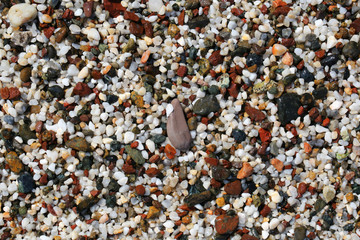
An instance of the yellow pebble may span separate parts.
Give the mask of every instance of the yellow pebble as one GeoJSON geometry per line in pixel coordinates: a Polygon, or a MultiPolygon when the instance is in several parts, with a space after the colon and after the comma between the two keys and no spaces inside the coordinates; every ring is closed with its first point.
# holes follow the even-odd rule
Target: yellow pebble
{"type": "Polygon", "coordinates": [[[216,199],[216,203],[219,207],[223,207],[225,204],[225,199],[222,197],[216,199]]]}
{"type": "Polygon", "coordinates": [[[345,199],[349,202],[352,202],[354,199],[353,193],[352,192],[348,192],[350,193],[347,193],[345,197],[347,198],[345,199]]]}

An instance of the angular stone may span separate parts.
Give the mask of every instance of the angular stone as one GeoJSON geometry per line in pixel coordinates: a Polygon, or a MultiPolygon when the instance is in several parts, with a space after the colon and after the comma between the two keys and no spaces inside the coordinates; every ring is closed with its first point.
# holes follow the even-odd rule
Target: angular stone
{"type": "Polygon", "coordinates": [[[70,148],[80,151],[89,151],[90,149],[90,145],[84,138],[80,137],[75,137],[71,139],[67,141],[66,141],[65,145],[70,148]]]}
{"type": "Polygon", "coordinates": [[[238,179],[241,179],[249,177],[252,173],[253,172],[253,168],[248,162],[244,162],[242,167],[238,173],[237,176],[238,179]]]}
{"type": "Polygon", "coordinates": [[[280,121],[284,126],[292,120],[294,120],[298,117],[298,113],[297,112],[300,106],[301,106],[300,99],[298,95],[294,93],[284,93],[278,100],[278,116],[280,121]]]}
{"type": "Polygon", "coordinates": [[[217,233],[222,234],[230,234],[237,228],[239,221],[239,217],[236,215],[231,216],[223,214],[223,215],[218,216],[215,221],[215,226],[217,233]]]}
{"type": "Polygon", "coordinates": [[[335,198],[336,191],[335,190],[332,186],[325,186],[323,189],[323,193],[325,201],[328,203],[335,198]]]}
{"type": "Polygon", "coordinates": [[[234,195],[239,195],[241,193],[242,189],[241,181],[239,180],[235,180],[235,181],[225,184],[224,189],[227,194],[234,195]]]}
{"type": "Polygon", "coordinates": [[[261,111],[257,109],[250,106],[250,104],[246,103],[245,106],[245,112],[249,115],[252,120],[256,122],[260,122],[264,120],[266,117],[266,115],[261,111]]]}
{"type": "Polygon", "coordinates": [[[141,165],[145,163],[145,160],[142,155],[140,151],[134,148],[130,148],[132,147],[130,145],[126,145],[125,148],[125,150],[135,162],[139,165],[141,165]]]}
{"type": "Polygon", "coordinates": [[[88,1],[83,4],[83,8],[85,16],[86,17],[91,17],[92,13],[93,5],[94,5],[93,3],[95,2],[91,1],[88,1]]]}
{"type": "Polygon", "coordinates": [[[212,95],[206,95],[205,97],[200,99],[196,101],[193,107],[193,112],[198,115],[205,116],[212,112],[216,112],[220,110],[220,106],[218,101],[216,97],[212,95]]]}
{"type": "Polygon", "coordinates": [[[184,150],[184,151],[190,148],[192,141],[192,140],[188,126],[179,100],[178,99],[174,99],[171,103],[171,104],[173,108],[173,112],[169,115],[167,123],[167,134],[172,145],[176,148],[180,150],[184,150]]]}
{"type": "Polygon", "coordinates": [[[21,138],[22,138],[25,143],[30,139],[35,139],[36,137],[36,133],[32,131],[31,130],[29,126],[30,125],[24,124],[22,125],[20,125],[19,130],[19,134],[21,138]]]}
{"type": "Polygon", "coordinates": [[[19,176],[17,180],[18,182],[18,191],[22,193],[31,193],[34,188],[36,187],[35,183],[31,174],[27,172],[25,172],[19,176]]]}
{"type": "Polygon", "coordinates": [[[24,168],[24,166],[22,162],[17,155],[15,151],[14,153],[13,151],[6,154],[6,158],[5,159],[10,168],[11,171],[17,174],[19,174],[24,168]]]}
{"type": "Polygon", "coordinates": [[[231,173],[230,170],[225,168],[221,166],[216,166],[212,167],[212,176],[215,180],[220,181],[222,181],[226,179],[230,176],[231,173]]]}
{"type": "Polygon", "coordinates": [[[203,15],[196,17],[192,19],[188,22],[189,28],[193,29],[197,27],[203,28],[204,27],[208,25],[210,21],[209,20],[207,16],[206,15],[203,15]]]}
{"type": "Polygon", "coordinates": [[[196,204],[200,204],[211,200],[213,199],[213,196],[211,192],[209,191],[204,191],[204,192],[193,194],[186,197],[185,196],[184,202],[190,207],[192,207],[196,205],[196,204]]]}
{"type": "Polygon", "coordinates": [[[31,31],[17,31],[15,32],[14,32],[11,38],[11,40],[15,45],[19,46],[26,47],[31,40],[32,36],[32,35],[31,31]]]}
{"type": "Polygon", "coordinates": [[[300,226],[300,227],[295,228],[294,235],[294,240],[304,240],[306,237],[306,228],[304,226],[300,226]]]}

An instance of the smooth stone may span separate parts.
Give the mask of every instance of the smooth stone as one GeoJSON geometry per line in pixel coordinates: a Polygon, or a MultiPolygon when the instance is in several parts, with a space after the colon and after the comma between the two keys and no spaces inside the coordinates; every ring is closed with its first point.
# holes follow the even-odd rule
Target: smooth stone
{"type": "Polygon", "coordinates": [[[336,192],[334,188],[330,186],[325,186],[323,189],[323,193],[325,201],[328,203],[335,198],[335,196],[336,192]]]}
{"type": "Polygon", "coordinates": [[[193,107],[193,112],[198,115],[205,116],[212,112],[216,112],[220,110],[220,106],[218,101],[216,97],[212,95],[206,95],[205,97],[200,99],[196,101],[193,107]]]}
{"type": "Polygon", "coordinates": [[[173,107],[173,112],[169,115],[167,123],[167,134],[172,145],[176,148],[180,150],[186,150],[190,148],[192,141],[192,140],[188,126],[179,100],[178,99],[174,99],[171,103],[173,107]]]}
{"type": "Polygon", "coordinates": [[[22,4],[17,4],[13,6],[9,9],[8,16],[8,18],[10,22],[13,27],[18,27],[25,23],[29,22],[35,19],[37,15],[37,9],[32,5],[25,3],[20,3],[22,4]]]}
{"type": "Polygon", "coordinates": [[[27,172],[25,172],[19,176],[17,180],[18,182],[18,191],[22,193],[31,193],[32,191],[36,186],[32,176],[27,172]]]}
{"type": "Polygon", "coordinates": [[[190,207],[192,207],[196,205],[197,204],[199,204],[212,200],[213,196],[211,192],[212,191],[205,191],[203,192],[189,195],[185,197],[184,202],[190,207]]]}
{"type": "Polygon", "coordinates": [[[301,105],[300,101],[300,97],[296,94],[292,93],[284,93],[278,100],[278,115],[280,122],[284,125],[297,118],[298,117],[298,113],[297,112],[299,108],[301,105]]]}
{"type": "Polygon", "coordinates": [[[20,78],[22,82],[28,82],[30,79],[32,70],[31,67],[27,67],[23,68],[20,72],[20,78]]]}
{"type": "Polygon", "coordinates": [[[125,150],[136,163],[136,164],[141,165],[145,163],[145,160],[140,151],[134,148],[130,148],[132,147],[130,145],[126,145],[125,148],[125,150]]]}
{"type": "Polygon", "coordinates": [[[149,10],[152,12],[159,12],[164,4],[162,0],[149,0],[148,3],[149,10]]]}
{"type": "Polygon", "coordinates": [[[243,141],[245,141],[246,137],[246,133],[243,131],[238,129],[234,129],[231,134],[231,135],[235,140],[235,141],[239,143],[243,141]]]}
{"type": "Polygon", "coordinates": [[[306,228],[303,226],[295,228],[294,235],[294,240],[304,240],[306,237],[306,228]]]}
{"type": "Polygon", "coordinates": [[[86,151],[90,150],[90,145],[84,138],[80,137],[75,137],[69,140],[65,143],[67,147],[80,151],[86,151]]]}
{"type": "Polygon", "coordinates": [[[56,85],[55,85],[50,87],[49,86],[48,91],[56,98],[61,99],[63,98],[65,94],[64,89],[63,90],[60,86],[56,85]]]}
{"type": "Polygon", "coordinates": [[[350,58],[354,60],[357,60],[359,57],[360,53],[359,44],[353,41],[349,41],[351,42],[346,43],[342,49],[342,52],[345,57],[350,58]]]}
{"type": "Polygon", "coordinates": [[[210,23],[210,21],[208,17],[204,15],[203,15],[196,17],[188,21],[188,24],[190,29],[194,29],[194,28],[198,27],[202,28],[206,26],[210,23]]]}

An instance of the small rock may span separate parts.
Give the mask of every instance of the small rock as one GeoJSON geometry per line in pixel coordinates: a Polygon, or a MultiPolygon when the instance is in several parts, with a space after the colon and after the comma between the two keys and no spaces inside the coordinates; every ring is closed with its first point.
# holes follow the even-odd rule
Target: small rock
{"type": "Polygon", "coordinates": [[[214,51],[210,56],[209,59],[208,59],[210,63],[214,66],[215,66],[222,63],[223,61],[223,56],[220,55],[220,50],[216,50],[218,51],[214,51]]]}
{"type": "Polygon", "coordinates": [[[192,207],[196,205],[196,204],[200,204],[211,200],[213,199],[213,196],[211,192],[209,191],[204,191],[204,192],[192,194],[185,197],[184,202],[190,207],[192,207]]]}
{"type": "Polygon", "coordinates": [[[65,94],[64,89],[62,89],[59,85],[56,85],[49,87],[48,90],[55,98],[60,99],[64,98],[65,94]]]}
{"type": "Polygon", "coordinates": [[[180,31],[180,29],[174,24],[170,24],[167,31],[168,33],[171,37],[175,37],[180,31]]]}
{"type": "Polygon", "coordinates": [[[280,122],[284,125],[285,125],[298,117],[298,113],[297,112],[298,110],[301,105],[300,101],[300,97],[296,94],[292,93],[284,93],[278,100],[278,115],[280,122]]]}
{"type": "Polygon", "coordinates": [[[189,130],[192,131],[196,129],[197,127],[197,121],[196,117],[193,117],[189,118],[187,122],[188,124],[189,130]]]}
{"type": "Polygon", "coordinates": [[[194,9],[199,8],[200,4],[199,0],[187,0],[185,4],[185,8],[188,9],[194,9]]]}
{"type": "Polygon", "coordinates": [[[55,40],[57,43],[61,43],[64,40],[68,33],[68,31],[67,27],[64,26],[60,28],[61,29],[57,31],[54,36],[55,36],[55,40]]]}
{"type": "Polygon", "coordinates": [[[231,134],[232,136],[235,140],[235,141],[239,143],[246,140],[246,133],[243,131],[238,129],[234,129],[231,134]]]}
{"type": "Polygon", "coordinates": [[[22,193],[31,193],[34,188],[36,187],[35,183],[31,174],[27,172],[24,172],[19,176],[17,180],[18,182],[18,191],[22,193]]]}
{"type": "Polygon", "coordinates": [[[26,82],[30,81],[31,74],[32,70],[31,67],[27,67],[23,68],[20,72],[20,77],[21,81],[26,82]]]}
{"type": "Polygon", "coordinates": [[[22,138],[25,143],[29,140],[32,139],[36,139],[37,137],[36,138],[36,133],[30,130],[30,129],[29,125],[25,124],[21,125],[20,124],[19,130],[19,134],[21,138],[22,138]]]}
{"type": "Polygon", "coordinates": [[[199,67],[198,73],[203,76],[207,74],[211,68],[211,66],[209,61],[210,60],[206,59],[203,58],[198,61],[199,67]]]}
{"type": "Polygon", "coordinates": [[[221,166],[216,166],[212,167],[212,176],[215,180],[220,181],[222,181],[226,179],[230,176],[231,173],[230,170],[225,168],[221,166]]]}
{"type": "Polygon", "coordinates": [[[354,28],[355,30],[355,32],[356,34],[360,32],[360,18],[355,19],[350,25],[350,28],[354,28]]]}
{"type": "Polygon", "coordinates": [[[95,2],[91,1],[88,1],[83,4],[83,8],[85,16],[86,17],[91,17],[92,13],[93,5],[94,5],[93,3],[95,2]]]}
{"type": "Polygon", "coordinates": [[[342,52],[344,56],[353,60],[357,60],[359,58],[360,52],[359,44],[353,41],[349,41],[351,42],[346,43],[342,49],[342,52]]]}
{"type": "Polygon", "coordinates": [[[143,25],[133,22],[131,22],[130,25],[129,30],[131,34],[133,34],[138,37],[141,37],[144,32],[144,28],[143,25]]]}
{"type": "Polygon", "coordinates": [[[90,145],[84,138],[80,137],[75,137],[69,140],[65,143],[67,147],[80,151],[89,151],[90,149],[90,145]]]}
{"type": "Polygon", "coordinates": [[[220,110],[220,106],[218,101],[215,96],[211,95],[207,95],[203,98],[200,98],[200,99],[196,101],[193,107],[193,112],[198,115],[205,116],[206,116],[212,112],[216,112],[220,110]]]}
{"type": "Polygon", "coordinates": [[[142,185],[138,185],[135,187],[135,191],[137,195],[142,196],[145,194],[145,187],[142,185]]]}
{"type": "Polygon", "coordinates": [[[75,87],[74,86],[73,93],[74,95],[78,95],[82,97],[86,96],[92,93],[92,91],[88,85],[86,83],[82,82],[78,82],[75,87]]]}
{"type": "Polygon", "coordinates": [[[306,82],[311,82],[315,80],[313,79],[315,79],[313,74],[309,72],[309,71],[305,66],[299,73],[299,78],[303,78],[305,81],[306,82]]]}
{"type": "Polygon", "coordinates": [[[313,89],[312,95],[313,95],[315,99],[325,99],[327,96],[328,91],[326,87],[322,86],[319,87],[314,90],[313,89]]]}
{"type": "Polygon", "coordinates": [[[192,141],[192,140],[188,126],[180,103],[178,99],[174,99],[171,103],[171,104],[173,108],[173,112],[168,116],[167,127],[167,134],[172,145],[176,148],[184,151],[190,148],[192,141]]]}
{"type": "Polygon", "coordinates": [[[275,158],[271,160],[271,164],[275,167],[278,172],[281,172],[282,171],[284,166],[283,162],[278,159],[275,158]]]}
{"type": "Polygon", "coordinates": [[[236,215],[231,216],[223,214],[223,215],[218,216],[215,221],[215,226],[217,233],[222,234],[231,234],[238,226],[239,221],[239,217],[236,215]]]}
{"type": "Polygon", "coordinates": [[[247,103],[245,106],[245,112],[249,115],[252,120],[256,122],[260,122],[264,120],[266,117],[266,115],[261,111],[250,106],[251,105],[247,103]]]}
{"type": "Polygon", "coordinates": [[[32,38],[32,34],[31,31],[18,31],[14,32],[11,38],[11,40],[15,45],[25,47],[28,45],[32,38]]]}
{"type": "Polygon", "coordinates": [[[145,160],[140,151],[134,148],[130,148],[132,147],[130,145],[126,145],[125,147],[125,151],[128,153],[131,158],[132,159],[137,163],[135,164],[141,165],[145,163],[145,160]]]}
{"type": "Polygon", "coordinates": [[[157,208],[153,206],[150,206],[149,209],[148,213],[146,218],[149,219],[151,219],[159,217],[161,211],[157,208]]]}
{"type": "Polygon", "coordinates": [[[274,56],[282,56],[287,50],[288,49],[284,46],[280,44],[274,44],[272,48],[272,52],[274,56]]]}
{"type": "Polygon", "coordinates": [[[306,237],[306,228],[303,226],[299,227],[296,227],[294,233],[294,240],[304,240],[306,237]]]}
{"type": "Polygon", "coordinates": [[[233,195],[237,195],[241,194],[242,188],[241,181],[239,180],[235,180],[235,181],[225,184],[224,189],[224,191],[228,194],[233,195]]]}
{"type": "Polygon", "coordinates": [[[325,186],[323,189],[323,193],[325,201],[328,203],[335,198],[336,191],[335,190],[332,186],[325,186]]]}
{"type": "Polygon", "coordinates": [[[18,27],[25,23],[29,22],[35,19],[37,15],[37,9],[32,5],[26,3],[23,3],[14,5],[9,9],[8,14],[8,18],[10,22],[13,27],[18,27]]]}
{"type": "Polygon", "coordinates": [[[207,16],[205,15],[201,15],[199,16],[194,18],[188,21],[188,24],[190,29],[194,29],[194,28],[198,27],[202,28],[208,25],[210,22],[207,16]]]}
{"type": "Polygon", "coordinates": [[[253,168],[248,162],[244,162],[242,167],[238,173],[237,176],[238,179],[243,179],[250,176],[253,172],[253,168]]]}
{"type": "Polygon", "coordinates": [[[6,158],[5,159],[10,168],[11,171],[17,174],[19,174],[24,168],[24,166],[22,162],[17,155],[15,151],[14,153],[13,151],[6,154],[6,158]]]}
{"type": "Polygon", "coordinates": [[[336,55],[329,55],[322,59],[321,61],[321,65],[323,66],[327,66],[331,67],[332,65],[336,64],[339,59],[339,56],[335,54],[336,55]]]}

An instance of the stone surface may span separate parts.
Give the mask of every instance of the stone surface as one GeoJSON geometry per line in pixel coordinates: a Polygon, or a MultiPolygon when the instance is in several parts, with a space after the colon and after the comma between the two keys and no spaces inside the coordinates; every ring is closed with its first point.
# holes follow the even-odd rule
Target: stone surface
{"type": "Polygon", "coordinates": [[[20,125],[19,130],[19,134],[21,138],[22,138],[24,142],[26,142],[30,139],[35,139],[36,137],[36,133],[32,131],[31,130],[29,126],[30,125],[24,124],[22,125],[20,125]]]}
{"type": "Polygon", "coordinates": [[[25,172],[19,176],[17,180],[18,182],[18,191],[22,193],[31,193],[34,188],[36,187],[35,183],[31,174],[27,172],[25,172]]]}
{"type": "Polygon", "coordinates": [[[78,95],[82,97],[85,96],[86,96],[92,93],[92,91],[89,86],[85,83],[81,82],[78,82],[75,87],[74,86],[73,93],[74,95],[78,95]]]}
{"type": "Polygon", "coordinates": [[[80,137],[75,137],[69,140],[65,143],[67,147],[80,151],[89,151],[90,149],[90,145],[84,138],[80,137]]]}
{"type": "Polygon", "coordinates": [[[328,203],[335,198],[336,191],[335,190],[332,186],[324,186],[323,191],[324,198],[327,203],[328,203]]]}
{"type": "Polygon", "coordinates": [[[226,179],[230,176],[231,173],[229,169],[227,169],[222,166],[216,166],[212,167],[212,176],[215,180],[220,181],[222,181],[226,179]]]}
{"type": "Polygon", "coordinates": [[[18,31],[14,32],[11,38],[11,40],[15,45],[25,47],[28,45],[32,38],[32,34],[31,31],[18,31]]]}
{"type": "Polygon", "coordinates": [[[10,22],[13,27],[18,27],[22,25],[35,19],[37,15],[37,9],[32,5],[25,3],[20,3],[22,4],[17,4],[13,6],[9,9],[8,16],[8,18],[10,22]]]}
{"type": "Polygon", "coordinates": [[[294,240],[304,240],[306,237],[306,228],[303,226],[299,226],[301,227],[296,227],[294,233],[294,240]]]}
{"type": "Polygon", "coordinates": [[[125,148],[125,150],[135,162],[139,165],[141,165],[145,163],[145,160],[140,151],[136,149],[133,148],[132,149],[130,145],[126,145],[125,148]]]}
{"type": "Polygon", "coordinates": [[[209,191],[204,191],[204,192],[192,194],[185,197],[184,202],[190,207],[192,207],[196,205],[197,204],[199,204],[212,200],[213,196],[211,192],[209,191]]]}
{"type": "Polygon", "coordinates": [[[30,80],[31,74],[31,67],[27,67],[23,68],[20,72],[20,77],[21,81],[26,82],[28,82],[30,80]]]}
{"type": "Polygon", "coordinates": [[[239,222],[239,218],[237,215],[231,216],[223,214],[223,215],[218,216],[215,221],[215,228],[218,234],[231,234],[237,227],[239,222]]]}
{"type": "Polygon", "coordinates": [[[13,151],[6,154],[6,159],[5,157],[6,162],[9,166],[11,171],[17,174],[19,174],[24,168],[24,166],[22,162],[17,155],[15,151],[14,153],[13,151]]]}
{"type": "Polygon", "coordinates": [[[251,105],[247,103],[246,105],[245,103],[245,111],[253,121],[258,122],[259,122],[263,121],[266,117],[266,115],[261,111],[257,109],[250,106],[251,105]]]}
{"type": "Polygon", "coordinates": [[[210,22],[207,16],[203,15],[196,17],[188,21],[188,24],[191,29],[195,29],[193,28],[199,27],[201,28],[207,26],[209,23],[210,22]]]}
{"type": "Polygon", "coordinates": [[[216,112],[220,110],[220,106],[218,101],[215,96],[211,95],[207,95],[203,98],[200,98],[200,99],[196,101],[193,107],[193,112],[198,115],[205,116],[212,112],[216,112]]]}
{"type": "Polygon", "coordinates": [[[252,166],[247,162],[244,162],[242,167],[238,173],[237,176],[238,179],[243,179],[250,176],[252,174],[253,170],[252,166]]]}
{"type": "Polygon", "coordinates": [[[184,151],[190,148],[192,141],[192,140],[188,126],[180,103],[178,99],[174,99],[171,103],[172,107],[173,107],[173,111],[169,116],[167,122],[167,134],[172,145],[176,148],[180,150],[184,150],[184,151]]]}
{"type": "Polygon", "coordinates": [[[159,216],[161,211],[157,208],[153,206],[150,206],[149,209],[149,211],[146,217],[147,219],[151,219],[156,218],[159,216]]]}
{"type": "Polygon", "coordinates": [[[242,190],[241,181],[239,180],[235,180],[235,181],[225,184],[224,189],[227,194],[234,195],[238,195],[240,194],[242,190]]]}
{"type": "Polygon", "coordinates": [[[292,120],[294,120],[298,117],[298,113],[297,112],[299,108],[301,105],[300,101],[300,97],[297,94],[293,93],[284,93],[278,100],[278,115],[280,122],[284,125],[288,123],[292,120]]]}

